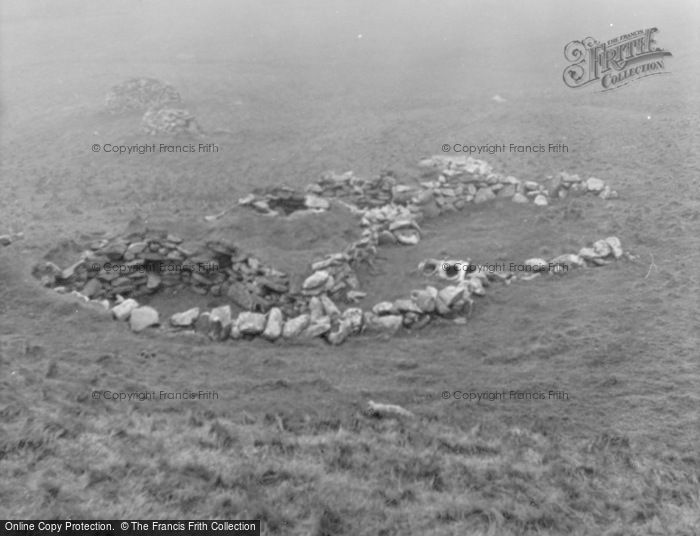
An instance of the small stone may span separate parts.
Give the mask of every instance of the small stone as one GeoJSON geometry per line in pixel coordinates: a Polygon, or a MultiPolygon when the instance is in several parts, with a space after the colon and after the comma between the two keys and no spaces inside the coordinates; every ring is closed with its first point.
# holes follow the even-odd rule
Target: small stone
{"type": "Polygon", "coordinates": [[[435,309],[436,305],[437,291],[434,287],[429,287],[424,290],[415,290],[411,292],[411,298],[419,309],[424,313],[432,313],[435,309]],[[433,288],[434,292],[430,290],[428,290],[433,288]]]}
{"type": "Polygon", "coordinates": [[[364,314],[361,308],[348,308],[343,312],[341,317],[343,321],[349,323],[352,333],[357,334],[362,330],[364,318],[364,314]]]}
{"type": "Polygon", "coordinates": [[[333,318],[341,315],[340,311],[336,305],[326,294],[321,294],[320,299],[321,303],[326,316],[333,318]]]}
{"type": "Polygon", "coordinates": [[[107,245],[99,251],[101,254],[106,256],[109,260],[114,261],[122,259],[123,256],[127,249],[127,244],[122,241],[117,241],[107,245]]]}
{"type": "Polygon", "coordinates": [[[535,197],[533,203],[537,206],[547,206],[548,202],[547,197],[544,197],[546,196],[540,194],[535,197]]]}
{"type": "Polygon", "coordinates": [[[159,323],[159,314],[154,308],[147,306],[141,306],[132,310],[129,319],[131,331],[138,332],[142,331],[148,327],[156,325],[159,323]]]}
{"type": "Polygon", "coordinates": [[[309,308],[309,312],[311,321],[314,322],[325,315],[325,311],[322,303],[319,297],[315,296],[310,299],[308,304],[309,308]]]}
{"type": "Polygon", "coordinates": [[[512,201],[516,203],[528,203],[529,201],[527,197],[521,193],[517,193],[512,197],[512,201]]]}
{"type": "Polygon", "coordinates": [[[403,319],[402,315],[389,315],[379,316],[367,311],[364,315],[364,324],[367,330],[394,334],[403,326],[403,319]]]}
{"type": "Polygon", "coordinates": [[[300,336],[303,331],[310,325],[310,314],[302,314],[294,318],[288,319],[284,324],[282,332],[282,336],[285,338],[292,338],[300,336]]]}
{"type": "Polygon", "coordinates": [[[597,257],[604,258],[611,254],[612,254],[612,249],[609,243],[605,240],[597,240],[593,245],[593,249],[596,253],[597,257]]]}
{"type": "Polygon", "coordinates": [[[197,307],[195,307],[183,312],[173,314],[170,318],[170,325],[177,327],[189,327],[193,325],[199,316],[201,310],[197,307]]]}
{"type": "Polygon", "coordinates": [[[114,306],[111,311],[115,319],[122,321],[127,320],[134,309],[140,306],[137,301],[133,299],[129,298],[114,306]]]}
{"type": "Polygon", "coordinates": [[[224,320],[220,318],[215,318],[212,316],[210,316],[209,328],[207,334],[212,340],[217,341],[223,341],[229,337],[232,325],[232,322],[224,322],[224,320]]]}
{"type": "Polygon", "coordinates": [[[391,245],[395,245],[398,241],[395,235],[391,232],[387,230],[384,230],[379,233],[378,244],[381,246],[391,245]]]}
{"type": "Polygon", "coordinates": [[[330,276],[329,272],[325,270],[319,270],[315,272],[305,280],[302,286],[303,289],[306,290],[316,289],[321,287],[326,284],[330,276]]]}
{"type": "Polygon", "coordinates": [[[621,245],[621,241],[616,236],[612,236],[605,239],[605,240],[610,247],[615,258],[615,259],[619,259],[624,253],[621,245]]]}
{"type": "Polygon", "coordinates": [[[396,229],[393,233],[399,243],[403,245],[414,245],[420,243],[420,234],[417,230],[408,228],[396,229]]]}
{"type": "Polygon", "coordinates": [[[483,296],[487,293],[484,288],[484,284],[482,279],[475,277],[471,277],[466,280],[467,285],[467,289],[469,293],[479,296],[483,296]]]}
{"type": "Polygon", "coordinates": [[[235,282],[230,285],[226,295],[238,306],[246,310],[251,310],[255,304],[255,299],[245,284],[239,282],[235,282]]]}
{"type": "Polygon", "coordinates": [[[432,189],[426,189],[421,192],[413,198],[413,203],[420,206],[432,202],[434,194],[432,189]]]}
{"type": "Polygon", "coordinates": [[[157,290],[161,285],[161,281],[162,283],[161,277],[153,273],[148,273],[147,278],[147,282],[146,286],[148,290],[153,291],[157,290]]]}
{"type": "Polygon", "coordinates": [[[265,213],[269,213],[271,210],[267,202],[267,201],[262,200],[258,200],[251,203],[252,207],[256,209],[258,212],[265,213]]]}
{"type": "Polygon", "coordinates": [[[557,197],[559,192],[563,187],[562,177],[558,175],[554,177],[549,177],[549,184],[548,188],[551,193],[552,197],[557,197]]]}
{"type": "Polygon", "coordinates": [[[250,194],[238,200],[238,204],[242,206],[251,205],[256,199],[256,198],[255,194],[250,194]]]}
{"type": "Polygon", "coordinates": [[[88,280],[84,287],[81,289],[81,293],[85,295],[89,298],[91,298],[95,295],[102,290],[101,284],[97,278],[92,279],[88,280]]]}
{"type": "Polygon", "coordinates": [[[266,322],[266,318],[264,314],[249,312],[243,312],[237,317],[236,324],[242,335],[258,335],[264,332],[266,322]]]}
{"type": "Polygon", "coordinates": [[[311,321],[310,325],[305,329],[302,335],[307,338],[314,338],[323,335],[331,329],[331,321],[330,317],[325,316],[314,320],[316,321],[311,321]]]}
{"type": "Polygon", "coordinates": [[[419,319],[422,315],[419,313],[412,312],[408,312],[403,314],[403,326],[407,328],[411,328],[419,319]]]}
{"type": "Polygon", "coordinates": [[[341,344],[348,339],[353,332],[352,327],[349,321],[341,319],[332,326],[330,331],[326,333],[326,338],[330,344],[335,345],[341,344]]]}
{"type": "Polygon", "coordinates": [[[524,261],[524,265],[528,271],[536,272],[540,272],[547,271],[549,265],[545,259],[539,258],[532,258],[524,261]]]}
{"type": "Polygon", "coordinates": [[[598,258],[599,256],[593,248],[588,247],[584,247],[583,249],[582,247],[578,253],[578,256],[586,261],[591,261],[594,259],[598,258]]]}
{"type": "Polygon", "coordinates": [[[311,267],[312,271],[316,272],[330,267],[343,265],[349,262],[350,258],[347,254],[343,253],[338,253],[329,255],[322,260],[312,263],[311,267]]]}
{"type": "Polygon", "coordinates": [[[395,315],[399,313],[399,311],[392,302],[387,301],[383,301],[376,304],[372,307],[372,312],[376,315],[380,316],[385,315],[395,315]]]}
{"type": "Polygon", "coordinates": [[[497,197],[502,198],[511,198],[515,195],[516,191],[516,189],[514,185],[510,184],[500,189],[497,195],[497,197]]]}
{"type": "Polygon", "coordinates": [[[233,340],[237,340],[241,339],[242,335],[242,334],[238,325],[237,322],[233,321],[230,326],[229,338],[233,340]]]}
{"type": "Polygon", "coordinates": [[[366,412],[368,415],[379,418],[398,417],[412,418],[416,416],[411,412],[397,405],[389,404],[376,403],[370,400],[366,412]]]}
{"type": "Polygon", "coordinates": [[[76,275],[76,271],[84,265],[84,261],[81,260],[61,271],[58,277],[63,280],[67,280],[76,275]]]}
{"type": "Polygon", "coordinates": [[[412,299],[396,299],[393,304],[395,310],[402,313],[415,313],[420,314],[423,312],[412,299]]]}
{"type": "Polygon", "coordinates": [[[479,204],[494,199],[496,196],[490,188],[486,187],[478,190],[474,198],[474,203],[479,204]]]}
{"type": "Polygon", "coordinates": [[[267,323],[263,332],[262,336],[267,339],[273,341],[277,339],[282,335],[283,327],[283,312],[277,307],[273,307],[268,313],[267,323]]]}
{"type": "Polygon", "coordinates": [[[223,325],[230,324],[232,321],[232,314],[230,305],[224,305],[215,308],[211,310],[210,315],[210,321],[219,321],[223,325]]]}
{"type": "Polygon", "coordinates": [[[97,306],[105,310],[109,310],[110,308],[110,304],[109,300],[105,299],[101,299],[103,300],[91,300],[87,303],[97,306]]]}
{"type": "Polygon", "coordinates": [[[148,244],[144,241],[140,241],[138,242],[134,242],[129,245],[126,250],[123,257],[127,260],[132,260],[145,250],[148,244]],[[130,258],[126,259],[128,255],[130,258]]]}
{"type": "Polygon", "coordinates": [[[606,184],[602,180],[597,178],[591,177],[586,181],[586,185],[587,191],[591,192],[596,193],[602,192],[606,184]]]}
{"type": "Polygon", "coordinates": [[[598,197],[604,200],[606,200],[610,198],[612,191],[611,189],[607,184],[603,189],[598,195],[598,197]]]}
{"type": "Polygon", "coordinates": [[[540,184],[535,181],[525,181],[523,184],[525,190],[528,191],[532,191],[539,190],[540,186],[540,184]]]}
{"type": "Polygon", "coordinates": [[[465,288],[461,286],[450,285],[445,287],[438,292],[438,296],[436,302],[436,309],[439,314],[445,314],[449,313],[451,309],[457,305],[459,301],[463,299],[465,288]]]}
{"type": "Polygon", "coordinates": [[[314,194],[309,193],[305,197],[304,201],[307,208],[311,209],[315,209],[326,210],[330,208],[330,204],[328,200],[324,198],[314,194]]]}
{"type": "Polygon", "coordinates": [[[416,222],[411,219],[403,219],[398,219],[392,222],[389,227],[389,230],[393,232],[399,229],[414,229],[420,233],[420,228],[416,222]]]}
{"type": "Polygon", "coordinates": [[[367,294],[364,292],[355,290],[351,290],[347,292],[346,297],[347,300],[352,303],[356,303],[360,300],[364,299],[365,298],[367,294]]]}

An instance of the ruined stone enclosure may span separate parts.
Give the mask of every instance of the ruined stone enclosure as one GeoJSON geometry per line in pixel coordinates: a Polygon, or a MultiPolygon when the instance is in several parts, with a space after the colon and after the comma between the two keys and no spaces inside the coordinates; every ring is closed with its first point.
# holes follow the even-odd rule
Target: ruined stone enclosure
{"type": "Polygon", "coordinates": [[[425,160],[420,164],[435,171],[436,179],[409,185],[386,173],[367,180],[351,173],[327,174],[301,192],[284,186],[260,189],[239,200],[238,206],[195,222],[132,223],[126,231],[116,236],[99,238],[73,248],[78,260],[70,263],[58,260],[56,250],[35,266],[33,273],[45,286],[95,306],[111,310],[117,320],[128,320],[134,332],[151,327],[174,330],[195,330],[215,340],[260,336],[270,340],[298,337],[322,337],[334,345],[365,332],[396,333],[401,330],[416,330],[439,318],[465,324],[475,302],[491,284],[506,284],[608,264],[627,257],[617,236],[604,237],[573,252],[562,252],[550,258],[526,258],[513,269],[483,269],[469,259],[423,259],[416,267],[428,284],[397,300],[371,303],[361,286],[358,269],[370,274],[379,248],[391,245],[410,247],[421,242],[421,221],[464,209],[468,203],[486,203],[496,197],[505,197],[516,203],[532,203],[534,211],[569,195],[591,195],[614,200],[618,194],[598,178],[584,179],[565,173],[547,178],[546,184],[497,174],[484,161],[440,156],[425,160]],[[154,297],[161,295],[177,296],[177,310],[168,311],[167,322],[154,297]],[[210,298],[205,307],[196,296],[210,298]]]}

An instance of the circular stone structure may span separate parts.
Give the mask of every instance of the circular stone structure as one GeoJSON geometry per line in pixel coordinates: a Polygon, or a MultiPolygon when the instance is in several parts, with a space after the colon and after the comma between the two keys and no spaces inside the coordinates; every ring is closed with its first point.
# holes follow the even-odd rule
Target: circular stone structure
{"type": "Polygon", "coordinates": [[[111,88],[105,99],[107,110],[113,114],[118,114],[136,111],[144,111],[150,109],[156,109],[174,105],[182,102],[181,96],[174,87],[155,78],[141,77],[130,79],[111,88]]]}
{"type": "Polygon", "coordinates": [[[157,110],[153,109],[146,112],[143,117],[141,123],[141,127],[143,132],[150,135],[186,135],[201,136],[203,132],[196,119],[189,111],[184,109],[166,108],[157,110]]]}

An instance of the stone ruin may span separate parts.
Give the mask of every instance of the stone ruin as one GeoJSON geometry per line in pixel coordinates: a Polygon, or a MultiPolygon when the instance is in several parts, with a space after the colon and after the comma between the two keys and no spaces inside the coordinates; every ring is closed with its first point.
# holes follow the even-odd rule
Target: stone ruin
{"type": "MultiPolygon", "coordinates": [[[[323,175],[321,179],[309,185],[304,192],[278,187],[258,190],[238,202],[242,205],[250,206],[259,212],[271,215],[279,215],[276,205],[283,199],[293,197],[299,200],[311,194],[319,198],[340,200],[354,208],[364,210],[367,217],[387,212],[387,206],[395,205],[404,207],[420,219],[424,215],[432,216],[445,212],[461,210],[469,203],[479,204],[496,198],[505,198],[517,203],[532,203],[538,206],[546,206],[557,199],[563,199],[570,195],[596,195],[603,199],[615,199],[619,195],[603,181],[593,177],[586,179],[564,172],[546,178],[544,182],[526,181],[494,172],[486,162],[469,157],[454,157],[436,156],[419,162],[422,167],[436,172],[437,176],[435,180],[421,182],[417,185],[400,184],[392,174],[384,174],[372,179],[358,178],[351,172],[340,174],[331,172],[323,175]]],[[[320,201],[319,209],[328,209],[320,201]]]]}
{"type": "Polygon", "coordinates": [[[595,177],[584,179],[577,175],[564,172],[546,178],[543,182],[527,181],[497,173],[484,161],[468,157],[450,157],[438,155],[421,161],[419,165],[425,169],[434,171],[435,180],[423,181],[416,185],[400,184],[391,172],[370,179],[360,178],[349,172],[338,174],[332,172],[324,174],[318,181],[309,185],[304,192],[282,187],[260,189],[239,200],[239,204],[270,216],[287,215],[293,212],[290,207],[299,206],[297,210],[310,209],[316,211],[329,210],[329,200],[340,203],[362,217],[362,225],[373,229],[377,237],[377,245],[393,244],[414,245],[420,241],[421,233],[419,223],[424,219],[462,210],[470,203],[479,204],[498,198],[509,199],[516,203],[530,203],[541,207],[571,195],[595,195],[602,199],[614,199],[619,196],[609,185],[595,177]]]}
{"type": "Polygon", "coordinates": [[[509,198],[519,194],[527,201],[541,196],[547,200],[575,193],[612,196],[613,191],[598,179],[584,181],[576,176],[563,173],[551,178],[549,188],[494,174],[484,162],[467,159],[450,160],[437,156],[430,164],[440,163],[440,177],[417,188],[399,185],[393,176],[385,175],[369,181],[357,179],[352,173],[326,175],[304,193],[285,188],[261,189],[240,201],[265,214],[294,214],[296,207],[303,211],[323,211],[340,202],[360,217],[362,236],[342,250],[311,262],[307,277],[297,283],[288,274],[265,264],[228,241],[208,241],[192,252],[182,246],[182,239],[166,230],[148,230],[92,243],[75,264],[63,269],[50,262],[37,264],[33,272],[43,285],[112,311],[114,318],[129,321],[134,332],[162,323],[157,311],[149,306],[141,306],[136,299],[166,288],[188,288],[200,294],[223,296],[245,311],[233,318],[231,305],[223,305],[206,312],[196,307],[170,316],[169,323],[171,330],[188,330],[205,334],[213,340],[238,339],[260,336],[269,340],[322,337],[331,344],[340,344],[349,337],[367,332],[394,334],[402,329],[417,330],[439,317],[465,324],[477,297],[484,296],[490,284],[528,280],[546,274],[565,274],[571,268],[602,266],[626,256],[617,237],[608,237],[573,253],[565,253],[550,259],[528,258],[511,271],[483,269],[470,260],[426,259],[417,266],[423,276],[450,283],[440,288],[431,285],[412,291],[408,297],[377,303],[365,310],[355,304],[367,296],[361,290],[355,269],[363,262],[371,266],[378,247],[385,243],[416,244],[420,237],[419,221],[425,217],[424,208],[429,199],[440,212],[459,210],[458,202],[478,202],[479,193],[487,189],[494,195],[510,186],[509,198]]]}
{"type": "Polygon", "coordinates": [[[181,135],[200,136],[204,133],[193,115],[188,110],[182,109],[165,108],[157,110],[149,110],[143,115],[141,123],[141,128],[144,133],[151,135],[170,135],[174,136],[181,135]]]}
{"type": "Polygon", "coordinates": [[[182,103],[182,99],[178,91],[172,86],[153,78],[140,77],[142,78],[132,78],[112,87],[108,93],[105,100],[108,111],[113,114],[122,114],[130,112],[143,112],[150,109],[161,109],[182,103]]]}
{"type": "Polygon", "coordinates": [[[202,130],[195,118],[188,110],[179,107],[182,103],[182,99],[178,91],[172,86],[154,78],[142,77],[130,79],[111,88],[106,97],[105,101],[108,112],[114,115],[132,112],[142,112],[141,129],[144,133],[151,135],[202,135],[202,130]]]}

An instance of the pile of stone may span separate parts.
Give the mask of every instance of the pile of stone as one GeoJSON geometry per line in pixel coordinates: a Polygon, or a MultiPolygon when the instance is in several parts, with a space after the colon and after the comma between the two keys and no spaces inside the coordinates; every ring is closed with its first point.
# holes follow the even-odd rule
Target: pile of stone
{"type": "Polygon", "coordinates": [[[195,117],[187,109],[169,108],[163,108],[161,109],[152,109],[146,112],[142,117],[141,126],[143,132],[150,135],[180,135],[201,136],[203,132],[195,117]]]}
{"type": "Polygon", "coordinates": [[[366,179],[355,176],[352,171],[341,174],[330,172],[326,173],[316,182],[307,187],[307,191],[323,197],[341,199],[361,209],[382,206],[393,201],[393,190],[397,183],[395,177],[390,172],[370,179],[366,179]]]}
{"type": "MultiPolygon", "coordinates": [[[[260,312],[242,312],[234,319],[229,305],[221,306],[207,312],[202,312],[197,308],[174,314],[170,319],[170,325],[179,330],[183,329],[201,333],[216,341],[246,339],[261,337],[268,340],[321,337],[331,344],[337,345],[346,341],[349,337],[363,333],[375,333],[394,334],[401,329],[420,329],[437,316],[449,318],[471,311],[473,303],[465,286],[448,286],[440,290],[431,286],[412,292],[409,298],[376,303],[368,312],[356,307],[350,307],[342,311],[326,292],[321,292],[310,297],[304,309],[297,313],[288,315],[280,308],[274,307],[265,314],[260,312]]],[[[125,320],[127,310],[136,310],[138,303],[133,300],[126,300],[112,309],[115,318],[125,320]]],[[[157,323],[157,316],[151,315],[153,324],[157,323]]]]}
{"type": "Polygon", "coordinates": [[[116,299],[119,295],[132,298],[154,293],[164,288],[182,289],[187,288],[201,295],[226,296],[243,309],[265,311],[275,306],[293,309],[295,300],[291,293],[288,275],[264,264],[253,256],[243,252],[233,244],[217,241],[207,242],[193,251],[184,248],[180,237],[161,230],[148,230],[144,232],[93,243],[73,265],[63,269],[50,262],[37,265],[32,273],[45,285],[61,292],[78,291],[89,299],[116,299]]]}
{"type": "Polygon", "coordinates": [[[119,85],[115,85],[108,93],[106,97],[106,107],[110,113],[116,114],[134,111],[144,111],[150,109],[158,109],[170,106],[181,102],[181,97],[175,88],[154,78],[132,78],[119,85]]]}
{"type": "Polygon", "coordinates": [[[347,301],[354,301],[352,296],[359,297],[359,281],[355,272],[351,265],[353,259],[345,253],[335,253],[327,256],[323,259],[313,262],[311,266],[312,274],[303,281],[301,294],[307,297],[318,296],[326,293],[336,299],[343,298],[347,301]]]}
{"type": "Polygon", "coordinates": [[[379,245],[395,244],[410,245],[415,245],[420,241],[421,235],[421,230],[414,212],[403,206],[392,203],[379,207],[365,210],[363,214],[361,222],[363,226],[371,229],[372,233],[377,235],[379,245]]]}
{"type": "Polygon", "coordinates": [[[513,264],[513,270],[499,270],[501,264],[483,265],[472,264],[471,260],[427,259],[418,264],[418,271],[427,277],[436,277],[440,279],[454,282],[469,289],[470,293],[481,296],[485,294],[484,288],[492,281],[499,281],[509,284],[517,279],[529,280],[541,274],[565,274],[574,269],[606,265],[626,255],[622,248],[619,238],[611,236],[595,242],[591,245],[581,248],[577,254],[572,253],[559,255],[548,260],[541,258],[530,258],[519,264],[513,264]]]}
{"type": "Polygon", "coordinates": [[[288,187],[279,187],[261,188],[255,190],[246,197],[239,199],[239,205],[250,207],[260,213],[272,216],[276,216],[280,214],[288,215],[301,212],[307,213],[312,212],[322,212],[327,210],[331,207],[329,201],[315,194],[300,192],[288,187]]]}
{"type": "MultiPolygon", "coordinates": [[[[57,281],[75,284],[84,281],[92,268],[85,268],[82,263],[111,259],[114,263],[139,261],[143,263],[179,256],[181,261],[198,259],[202,263],[222,263],[228,276],[246,274],[251,284],[266,286],[278,300],[256,294],[265,304],[259,308],[251,302],[244,304],[230,288],[239,288],[235,282],[229,286],[228,296],[246,310],[234,318],[229,304],[204,312],[194,308],[172,315],[168,322],[175,331],[188,330],[205,335],[215,341],[246,339],[261,337],[268,340],[321,337],[333,345],[341,344],[350,337],[364,333],[394,334],[402,329],[417,330],[438,317],[464,323],[474,307],[472,296],[483,296],[491,281],[499,280],[508,283],[516,278],[515,274],[480,270],[469,260],[446,260],[426,259],[418,268],[426,275],[435,275],[455,283],[439,289],[430,286],[412,291],[408,297],[377,303],[367,311],[357,307],[350,307],[342,311],[332,297],[343,291],[348,302],[352,295],[363,297],[346,253],[333,254],[311,264],[312,273],[303,283],[298,296],[290,291],[286,276],[274,270],[263,267],[253,258],[241,254],[235,247],[218,242],[207,242],[208,257],[193,257],[180,246],[181,240],[172,234],[146,232],[135,236],[141,241],[97,243],[83,257],[79,263],[64,270],[57,281]],[[455,270],[448,270],[451,263],[455,265],[455,270]]],[[[117,290],[129,291],[125,286],[130,277],[114,286],[112,278],[104,288],[99,272],[86,280],[80,291],[72,290],[71,294],[110,310],[115,319],[129,322],[132,330],[138,332],[160,324],[159,314],[154,308],[140,305],[135,298],[142,283],[133,283],[132,297],[124,298],[117,290]],[[110,302],[103,297],[114,295],[115,305],[110,308],[110,302]]],[[[525,280],[543,273],[565,273],[570,267],[600,266],[622,257],[624,253],[618,237],[608,237],[580,250],[578,254],[564,254],[549,260],[535,258],[524,261],[522,270],[530,274],[519,278],[525,280]]],[[[216,281],[210,280],[211,285],[198,281],[209,292],[216,281]]],[[[147,292],[157,289],[164,281],[148,290],[148,273],[145,281],[147,292]]],[[[68,292],[68,287],[56,287],[60,292],[68,292]]],[[[42,276],[51,279],[55,272],[42,276]]],[[[230,284],[225,281],[218,284],[222,287],[230,284]]]]}
{"type": "Polygon", "coordinates": [[[422,189],[420,205],[434,200],[441,211],[460,209],[467,203],[482,203],[499,197],[509,199],[517,203],[532,203],[537,206],[548,206],[552,200],[565,198],[570,194],[592,194],[604,199],[614,199],[619,195],[600,179],[592,177],[585,180],[577,175],[564,172],[546,178],[545,184],[535,181],[522,181],[518,178],[493,172],[492,168],[484,161],[464,156],[451,156],[438,155],[423,160],[418,164],[424,168],[435,169],[439,174],[436,180],[421,182],[422,189]]]}
{"type": "MultiPolygon", "coordinates": [[[[92,244],[76,264],[63,269],[50,262],[35,267],[34,274],[45,285],[109,309],[111,300],[115,300],[111,312],[116,319],[129,321],[134,332],[159,324],[159,314],[151,307],[141,307],[135,298],[169,287],[188,288],[198,293],[225,296],[245,311],[234,319],[229,304],[201,313],[197,307],[172,316],[169,324],[176,329],[192,329],[215,340],[261,337],[271,340],[300,337],[322,337],[332,344],[340,344],[351,336],[365,332],[394,333],[401,329],[419,329],[438,316],[464,323],[473,306],[472,296],[483,296],[491,281],[511,282],[517,278],[525,280],[543,273],[565,273],[569,267],[601,266],[624,255],[618,238],[610,236],[574,253],[549,259],[530,258],[517,268],[529,275],[476,269],[470,260],[458,261],[428,259],[419,265],[421,273],[455,283],[439,290],[431,286],[413,291],[408,298],[377,303],[368,312],[353,306],[341,312],[335,301],[353,304],[364,297],[355,270],[360,263],[372,264],[380,244],[418,244],[421,234],[419,223],[426,213],[460,210],[469,202],[480,203],[496,197],[507,197],[515,201],[546,205],[551,197],[562,198],[571,192],[594,193],[606,199],[617,195],[598,179],[581,180],[577,176],[564,173],[550,179],[549,186],[495,174],[486,162],[470,158],[437,156],[420,163],[439,170],[438,178],[413,187],[398,184],[390,173],[371,180],[358,179],[350,172],[341,175],[327,174],[303,193],[284,187],[258,190],[238,203],[269,215],[328,210],[330,197],[359,216],[363,235],[344,250],[311,263],[310,275],[295,289],[286,274],[266,265],[227,242],[210,240],[193,252],[183,247],[183,240],[169,232],[150,230],[92,244]]],[[[167,123],[185,121],[177,127],[154,127],[153,132],[177,133],[181,127],[187,128],[188,116],[167,109],[146,112],[157,124],[159,116],[167,123]]]]}
{"type": "Polygon", "coordinates": [[[238,201],[242,205],[249,206],[261,213],[269,215],[288,214],[301,210],[306,212],[327,210],[330,205],[327,199],[332,199],[348,208],[360,217],[362,225],[369,231],[368,235],[377,238],[367,239],[358,252],[373,254],[377,246],[394,244],[415,245],[421,240],[421,230],[419,224],[425,217],[464,209],[468,203],[479,204],[497,198],[506,198],[518,203],[532,203],[537,206],[548,206],[552,199],[561,199],[573,194],[594,194],[604,199],[615,199],[618,194],[601,180],[593,177],[583,181],[579,176],[563,172],[547,179],[547,185],[534,181],[525,181],[493,172],[491,166],[484,161],[464,156],[454,157],[438,155],[420,162],[419,166],[436,170],[439,174],[434,180],[424,181],[417,186],[398,184],[393,174],[384,174],[371,179],[360,179],[351,172],[337,174],[332,172],[324,174],[319,181],[308,186],[306,195],[283,186],[255,192],[238,201]]]}

